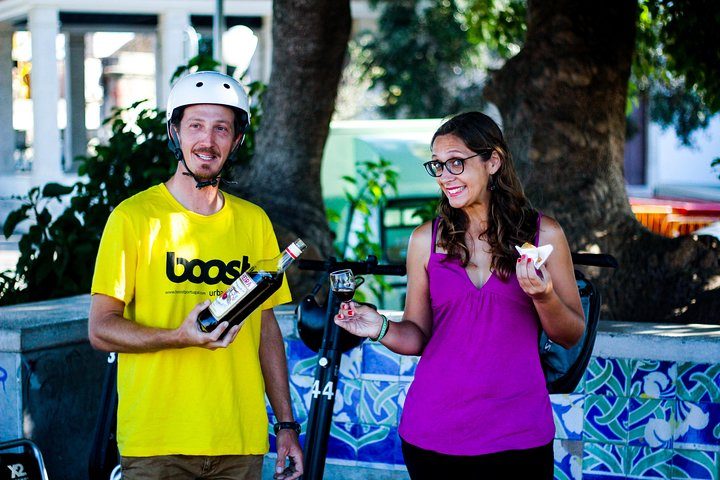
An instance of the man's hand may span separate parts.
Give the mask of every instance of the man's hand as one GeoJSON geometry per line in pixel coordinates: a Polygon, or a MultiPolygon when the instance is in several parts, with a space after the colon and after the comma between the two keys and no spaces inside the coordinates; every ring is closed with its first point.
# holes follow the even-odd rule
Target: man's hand
{"type": "Polygon", "coordinates": [[[275,473],[273,478],[277,480],[293,480],[299,478],[303,473],[303,460],[302,451],[299,445],[298,436],[294,430],[290,429],[282,429],[277,434],[276,439],[277,455],[275,473]]]}
{"type": "Polygon", "coordinates": [[[197,324],[197,318],[201,311],[208,307],[211,301],[207,300],[194,307],[176,331],[179,343],[184,346],[195,346],[205,348],[212,350],[228,347],[235,339],[240,329],[240,325],[233,326],[221,341],[219,338],[229,325],[227,321],[221,322],[212,332],[206,333],[201,331],[197,324]]]}

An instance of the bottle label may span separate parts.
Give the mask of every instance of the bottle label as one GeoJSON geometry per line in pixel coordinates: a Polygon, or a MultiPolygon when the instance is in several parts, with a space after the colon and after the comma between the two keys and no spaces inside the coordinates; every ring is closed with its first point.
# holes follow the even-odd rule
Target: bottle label
{"type": "Polygon", "coordinates": [[[302,251],[295,243],[291,243],[285,250],[286,253],[294,260],[298,258],[302,252],[302,251]]]}
{"type": "Polygon", "coordinates": [[[258,285],[247,273],[243,273],[223,294],[212,302],[209,308],[214,317],[219,321],[228,313],[258,285]]]}

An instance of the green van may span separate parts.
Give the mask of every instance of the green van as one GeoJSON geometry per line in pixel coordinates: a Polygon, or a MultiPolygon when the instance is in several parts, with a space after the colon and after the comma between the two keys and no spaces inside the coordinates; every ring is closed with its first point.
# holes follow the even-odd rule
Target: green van
{"type": "MultiPolygon", "coordinates": [[[[404,264],[408,239],[414,228],[420,224],[420,219],[414,214],[418,208],[426,207],[440,195],[436,181],[425,172],[422,164],[430,159],[430,139],[442,122],[441,118],[417,120],[369,120],[332,122],[324,152],[321,176],[321,185],[326,207],[342,214],[336,233],[342,239],[349,209],[344,193],[349,185],[342,180],[343,176],[357,177],[357,165],[365,161],[377,161],[381,158],[391,163],[398,173],[397,195],[393,194],[379,211],[371,212],[371,224],[377,226],[370,235],[381,245],[382,256],[379,260],[383,263],[404,264]]],[[[373,299],[382,309],[403,309],[406,278],[386,277],[393,289],[381,298],[373,299]]],[[[353,229],[359,228],[360,220],[355,218],[350,227],[350,242],[354,242],[353,229]]],[[[362,184],[363,178],[357,178],[358,183],[362,184]]]]}

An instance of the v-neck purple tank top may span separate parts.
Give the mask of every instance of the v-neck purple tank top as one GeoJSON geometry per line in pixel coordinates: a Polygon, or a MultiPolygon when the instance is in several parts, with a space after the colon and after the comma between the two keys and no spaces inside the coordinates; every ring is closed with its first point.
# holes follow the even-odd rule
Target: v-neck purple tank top
{"type": "MultiPolygon", "coordinates": [[[[432,335],[423,352],[404,405],[398,434],[407,442],[421,448],[451,455],[478,455],[508,450],[539,447],[551,442],[555,432],[550,401],[538,354],[539,319],[531,299],[520,287],[514,272],[504,282],[493,273],[481,288],[475,286],[460,262],[435,251],[433,246],[427,269],[433,318],[432,335]]],[[[436,238],[438,219],[433,222],[433,239],[436,238]]]]}

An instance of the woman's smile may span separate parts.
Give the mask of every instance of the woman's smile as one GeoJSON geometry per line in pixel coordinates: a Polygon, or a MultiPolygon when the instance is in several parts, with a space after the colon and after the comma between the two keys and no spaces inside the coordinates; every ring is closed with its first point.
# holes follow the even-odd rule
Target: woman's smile
{"type": "Polygon", "coordinates": [[[467,188],[465,185],[457,185],[453,186],[445,186],[443,187],[445,191],[447,196],[453,198],[458,196],[462,194],[467,188]]]}

